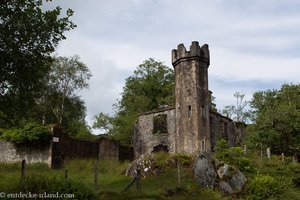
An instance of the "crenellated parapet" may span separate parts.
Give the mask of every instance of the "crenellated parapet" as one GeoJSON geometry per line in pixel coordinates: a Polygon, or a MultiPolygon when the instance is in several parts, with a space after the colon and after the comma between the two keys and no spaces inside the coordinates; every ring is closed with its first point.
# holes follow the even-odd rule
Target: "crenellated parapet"
{"type": "Polygon", "coordinates": [[[209,66],[210,61],[209,52],[209,48],[207,44],[205,44],[201,47],[200,47],[198,42],[197,41],[193,41],[191,46],[190,47],[190,51],[187,51],[184,45],[183,44],[179,44],[177,47],[177,50],[175,49],[172,50],[172,63],[174,67],[181,62],[187,61],[190,60],[198,60],[203,61],[208,63],[209,66]]]}

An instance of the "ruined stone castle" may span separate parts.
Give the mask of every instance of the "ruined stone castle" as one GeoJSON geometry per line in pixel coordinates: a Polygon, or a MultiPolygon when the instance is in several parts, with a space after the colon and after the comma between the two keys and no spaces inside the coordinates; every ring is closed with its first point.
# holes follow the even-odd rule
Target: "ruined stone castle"
{"type": "Polygon", "coordinates": [[[230,146],[234,146],[240,143],[244,136],[244,125],[234,122],[229,118],[222,115],[212,110],[211,93],[208,88],[208,70],[210,62],[209,48],[207,44],[200,47],[198,42],[193,42],[188,52],[183,44],[179,44],[177,48],[172,51],[172,63],[175,73],[175,108],[170,108],[162,110],[145,113],[140,115],[135,125],[134,138],[134,149],[135,157],[139,157],[142,154],[148,154],[159,151],[165,151],[173,154],[178,153],[182,153],[191,155],[196,153],[213,151],[216,143],[219,139],[224,138],[230,146]]]}

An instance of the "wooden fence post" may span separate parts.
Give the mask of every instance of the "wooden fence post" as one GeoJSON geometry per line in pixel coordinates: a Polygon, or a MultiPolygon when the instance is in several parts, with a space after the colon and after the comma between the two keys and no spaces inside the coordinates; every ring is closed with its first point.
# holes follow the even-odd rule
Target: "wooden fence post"
{"type": "Polygon", "coordinates": [[[65,169],[65,179],[68,179],[68,169],[65,169]]]}
{"type": "Polygon", "coordinates": [[[178,188],[181,184],[181,167],[179,159],[177,161],[177,180],[178,188]]]}
{"type": "Polygon", "coordinates": [[[295,152],[293,155],[293,162],[296,163],[298,162],[297,155],[295,152]]]}
{"type": "Polygon", "coordinates": [[[140,184],[141,180],[141,170],[139,166],[137,169],[137,178],[136,176],[137,184],[137,189],[140,190],[141,186],[141,182],[140,184]]]}
{"type": "Polygon", "coordinates": [[[94,166],[94,187],[96,191],[98,188],[98,160],[96,160],[94,166]]]}
{"type": "Polygon", "coordinates": [[[26,166],[25,168],[26,162],[25,158],[24,160],[23,158],[22,163],[21,176],[22,180],[25,176],[25,174],[26,166]]]}
{"type": "Polygon", "coordinates": [[[267,158],[270,159],[271,159],[271,150],[269,146],[267,149],[267,158]]]}
{"type": "Polygon", "coordinates": [[[244,145],[243,152],[244,150],[244,156],[247,156],[247,145],[244,145]]]}
{"type": "Polygon", "coordinates": [[[125,192],[126,191],[132,186],[134,182],[137,182],[137,189],[140,190],[141,186],[141,171],[140,166],[137,166],[136,173],[135,177],[133,179],[126,187],[123,191],[125,192]]]}

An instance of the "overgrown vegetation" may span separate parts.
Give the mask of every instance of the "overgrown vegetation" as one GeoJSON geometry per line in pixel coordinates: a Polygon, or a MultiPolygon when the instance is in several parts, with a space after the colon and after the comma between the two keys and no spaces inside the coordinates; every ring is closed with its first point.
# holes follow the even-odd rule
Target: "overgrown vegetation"
{"type": "MultiPolygon", "coordinates": [[[[23,182],[20,182],[21,163],[9,164],[0,164],[0,171],[5,173],[0,173],[0,187],[3,192],[29,191],[36,192],[45,191],[49,192],[52,191],[64,193],[73,193],[79,199],[108,199],[183,199],[209,199],[216,200],[223,199],[220,194],[211,190],[201,189],[194,183],[191,174],[191,169],[188,167],[182,167],[182,173],[181,184],[177,186],[177,169],[173,167],[163,171],[160,175],[152,175],[146,178],[142,178],[141,190],[137,190],[134,185],[126,192],[123,191],[132,178],[124,175],[128,162],[120,163],[116,161],[100,161],[98,167],[98,187],[95,188],[94,181],[94,165],[95,161],[91,160],[74,160],[66,164],[64,169],[56,170],[48,169],[45,164],[34,164],[28,165],[26,173],[27,177],[23,182]],[[66,180],[64,177],[65,169],[67,169],[69,178],[66,180]]],[[[166,154],[161,154],[157,156],[157,163],[161,165],[171,158],[166,154]]]]}
{"type": "Polygon", "coordinates": [[[174,106],[174,74],[173,70],[165,65],[161,62],[151,58],[146,60],[136,68],[132,75],[127,78],[123,90],[121,99],[114,105],[116,113],[113,117],[103,113],[100,113],[95,116],[94,128],[104,129],[107,133],[114,136],[114,138],[118,139],[125,144],[132,144],[132,139],[134,124],[139,114],[150,111],[174,106]]]}
{"type": "Polygon", "coordinates": [[[80,138],[92,138],[91,131],[85,120],[86,112],[85,102],[78,96],[77,92],[88,87],[88,80],[92,76],[87,66],[81,62],[79,56],[68,57],[53,57],[52,54],[59,42],[65,38],[65,32],[77,27],[70,19],[73,14],[72,9],[67,9],[66,14],[62,13],[59,6],[53,9],[44,10],[45,6],[48,2],[43,0],[2,0],[0,4],[0,21],[1,25],[0,36],[0,106],[0,132],[2,133],[0,137],[18,144],[36,141],[44,142],[47,138],[45,130],[49,124],[58,124],[63,127],[66,133],[73,137],[80,138]]]}
{"type": "Polygon", "coordinates": [[[30,144],[35,143],[46,144],[50,142],[50,136],[51,138],[49,127],[44,126],[39,124],[35,122],[24,122],[22,126],[20,128],[4,129],[0,129],[0,139],[4,139],[5,140],[10,141],[16,144],[30,144]]]}
{"type": "Polygon", "coordinates": [[[283,161],[279,158],[273,155],[272,159],[265,158],[261,159],[253,156],[252,160],[255,164],[257,171],[253,176],[249,176],[249,182],[246,189],[248,199],[265,199],[269,198],[278,199],[290,199],[285,197],[285,195],[289,195],[291,199],[295,198],[295,199],[299,198],[300,190],[299,184],[300,168],[299,163],[294,163],[290,161],[292,160],[287,161],[283,161]],[[297,196],[291,196],[292,193],[297,194],[297,196]]]}
{"type": "Polygon", "coordinates": [[[241,195],[241,199],[257,200],[270,199],[287,199],[292,198],[298,199],[296,195],[300,194],[299,188],[300,176],[300,167],[299,163],[294,163],[290,157],[285,158],[283,161],[281,157],[274,155],[271,159],[259,157],[255,152],[248,152],[248,155],[245,155],[243,151],[240,147],[229,147],[227,143],[223,138],[217,142],[216,146],[216,150],[215,157],[225,162],[225,163],[233,165],[242,171],[247,177],[248,181],[246,187],[241,195]],[[288,196],[289,198],[284,197],[288,196]]]}
{"type": "Polygon", "coordinates": [[[215,157],[220,160],[224,162],[235,166],[243,172],[248,172],[250,173],[255,171],[255,170],[249,158],[244,155],[244,151],[243,150],[241,147],[229,147],[227,140],[221,139],[217,142],[215,149],[215,157]]]}
{"type": "Polygon", "coordinates": [[[255,92],[252,99],[251,104],[253,115],[253,126],[248,131],[248,141],[255,150],[259,150],[261,148],[265,149],[269,147],[277,154],[285,153],[287,155],[300,154],[300,84],[283,84],[279,90],[271,90],[255,92]]]}
{"type": "Polygon", "coordinates": [[[248,181],[243,193],[238,196],[223,196],[217,190],[201,189],[194,181],[192,177],[192,166],[193,158],[183,155],[170,156],[164,153],[160,153],[153,155],[154,162],[157,167],[161,168],[160,173],[149,174],[146,178],[142,177],[141,186],[141,190],[137,190],[135,184],[126,192],[123,191],[132,178],[124,175],[129,162],[120,163],[116,161],[100,161],[98,164],[98,183],[95,187],[94,178],[95,160],[76,160],[67,162],[64,168],[59,170],[54,170],[50,169],[44,164],[39,163],[27,165],[26,178],[20,183],[21,173],[21,163],[7,164],[0,164],[0,185],[1,191],[7,192],[24,191],[38,192],[43,191],[75,194],[76,198],[81,199],[159,199],[173,199],[177,200],[194,199],[212,200],[231,199],[247,199],[251,200],[274,199],[282,200],[299,199],[300,191],[299,183],[300,177],[300,168],[298,163],[293,163],[289,161],[283,161],[274,155],[271,159],[257,157],[254,153],[247,157],[256,170],[250,173],[246,173],[248,181]],[[178,184],[177,171],[176,159],[181,161],[181,182],[178,184]],[[68,171],[68,179],[64,178],[66,168],[68,171]]]}

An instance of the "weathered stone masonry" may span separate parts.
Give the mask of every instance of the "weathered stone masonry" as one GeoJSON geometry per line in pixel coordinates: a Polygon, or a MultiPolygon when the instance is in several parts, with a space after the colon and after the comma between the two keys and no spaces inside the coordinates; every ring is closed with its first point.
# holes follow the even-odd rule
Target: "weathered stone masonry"
{"type": "Polygon", "coordinates": [[[138,121],[136,122],[135,129],[134,140],[134,144],[135,158],[142,154],[151,154],[151,153],[161,149],[173,154],[176,152],[175,147],[175,111],[172,107],[172,109],[168,109],[160,111],[146,113],[140,116],[138,121]],[[155,118],[160,116],[166,116],[166,123],[167,131],[157,131],[153,128],[155,124],[155,118]]]}
{"type": "Polygon", "coordinates": [[[135,125],[134,144],[135,157],[145,154],[149,154],[156,151],[166,151],[172,154],[176,153],[193,154],[201,152],[209,152],[213,150],[217,141],[222,138],[226,139],[231,147],[236,145],[244,138],[244,125],[237,126],[232,120],[216,112],[212,111],[211,106],[211,93],[208,88],[208,69],[210,62],[209,50],[208,45],[199,46],[198,42],[193,42],[188,52],[183,44],[178,45],[177,49],[172,51],[172,62],[175,73],[175,108],[171,108],[158,111],[150,112],[140,115],[135,125]]]}
{"type": "Polygon", "coordinates": [[[186,50],[183,44],[178,45],[177,50],[172,50],[172,62],[175,72],[175,111],[176,119],[175,117],[176,133],[175,140],[176,152],[183,152],[189,154],[193,154],[200,150],[204,152],[208,151],[210,147],[209,120],[209,97],[207,72],[209,64],[209,54],[208,45],[199,46],[198,42],[193,42],[189,51],[186,50]]]}
{"type": "Polygon", "coordinates": [[[74,139],[69,137],[63,133],[61,128],[54,126],[52,130],[52,135],[51,140],[48,144],[36,146],[30,145],[16,145],[6,141],[0,140],[0,162],[19,162],[25,159],[27,163],[41,162],[46,163],[52,168],[57,168],[61,167],[68,161],[74,159],[87,159],[110,160],[118,160],[122,161],[127,160],[133,160],[133,151],[132,147],[122,146],[118,141],[103,137],[98,139],[97,141],[91,141],[74,139]]]}

